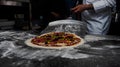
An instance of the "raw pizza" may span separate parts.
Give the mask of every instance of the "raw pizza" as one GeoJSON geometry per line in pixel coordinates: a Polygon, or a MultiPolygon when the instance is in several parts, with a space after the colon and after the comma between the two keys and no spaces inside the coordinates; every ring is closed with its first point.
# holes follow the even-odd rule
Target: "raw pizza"
{"type": "Polygon", "coordinates": [[[76,35],[77,34],[66,32],[48,32],[50,33],[46,33],[39,36],[37,36],[33,38],[26,40],[25,42],[28,46],[40,48],[50,48],[55,49],[64,48],[75,47],[79,45],[83,44],[83,39],[76,35]]]}

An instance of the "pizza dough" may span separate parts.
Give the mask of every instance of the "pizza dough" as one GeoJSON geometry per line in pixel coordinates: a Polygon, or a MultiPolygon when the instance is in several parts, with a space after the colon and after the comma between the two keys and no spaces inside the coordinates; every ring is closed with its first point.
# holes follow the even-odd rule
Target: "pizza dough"
{"type": "Polygon", "coordinates": [[[25,41],[26,45],[31,46],[29,47],[41,48],[52,49],[56,49],[71,48],[76,47],[83,44],[84,42],[84,40],[80,37],[73,33],[65,32],[48,32],[50,33],[46,33],[39,36],[37,36],[33,38],[29,39],[25,41]]]}

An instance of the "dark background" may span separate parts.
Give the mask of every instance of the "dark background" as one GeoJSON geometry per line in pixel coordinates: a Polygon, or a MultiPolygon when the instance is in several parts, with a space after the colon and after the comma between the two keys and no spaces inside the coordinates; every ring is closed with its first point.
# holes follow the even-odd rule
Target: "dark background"
{"type": "MultiPolygon", "coordinates": [[[[31,9],[32,17],[31,19],[34,24],[34,21],[37,21],[35,22],[39,24],[40,23],[41,23],[40,15],[41,16],[43,17],[42,20],[42,24],[46,25],[44,26],[45,28],[50,21],[54,21],[60,19],[65,19],[66,16],[69,16],[69,12],[68,7],[69,6],[65,5],[65,0],[32,0],[30,1],[31,3],[31,9]],[[51,11],[54,11],[60,14],[61,14],[61,18],[57,18],[50,14],[51,11]]],[[[29,22],[30,20],[29,3],[23,3],[22,6],[12,6],[0,5],[0,19],[16,20],[17,20],[20,18],[15,18],[15,15],[18,14],[24,14],[24,18],[22,20],[20,19],[20,21],[17,21],[16,24],[17,25],[16,28],[19,27],[19,28],[23,26],[22,25],[24,26],[24,24],[28,24],[29,26],[29,23],[25,23],[26,21],[29,22]]],[[[116,13],[114,13],[112,17],[112,21],[110,27],[108,35],[120,35],[120,30],[119,32],[120,26],[120,0],[116,0],[117,2],[116,13]],[[115,17],[116,19],[116,14],[118,14],[118,18],[116,22],[115,19],[116,21],[115,17]]]]}
{"type": "Polygon", "coordinates": [[[120,30],[119,32],[120,26],[120,0],[116,0],[116,12],[117,13],[113,14],[112,21],[110,26],[109,33],[107,34],[112,35],[119,35],[120,37],[120,30]],[[116,18],[117,16],[117,20],[116,18]]]}

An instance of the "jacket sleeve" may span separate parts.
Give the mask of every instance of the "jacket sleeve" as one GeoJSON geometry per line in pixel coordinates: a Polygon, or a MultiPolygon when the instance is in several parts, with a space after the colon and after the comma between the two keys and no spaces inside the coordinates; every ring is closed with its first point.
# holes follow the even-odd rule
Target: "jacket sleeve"
{"type": "Polygon", "coordinates": [[[96,13],[103,11],[105,9],[110,8],[114,8],[112,7],[116,6],[116,0],[99,0],[93,3],[93,5],[94,9],[96,13]]]}

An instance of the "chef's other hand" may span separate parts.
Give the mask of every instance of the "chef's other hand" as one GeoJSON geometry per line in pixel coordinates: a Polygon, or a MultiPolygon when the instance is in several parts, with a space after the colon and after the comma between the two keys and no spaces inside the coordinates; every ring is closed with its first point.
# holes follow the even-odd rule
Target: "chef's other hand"
{"type": "Polygon", "coordinates": [[[76,6],[71,9],[71,11],[75,12],[73,13],[83,12],[85,10],[93,9],[93,5],[91,4],[80,4],[76,6]]]}
{"type": "Polygon", "coordinates": [[[51,12],[51,13],[54,17],[59,18],[60,16],[61,15],[55,12],[51,12]]]}

